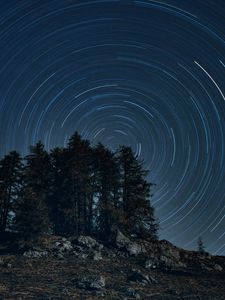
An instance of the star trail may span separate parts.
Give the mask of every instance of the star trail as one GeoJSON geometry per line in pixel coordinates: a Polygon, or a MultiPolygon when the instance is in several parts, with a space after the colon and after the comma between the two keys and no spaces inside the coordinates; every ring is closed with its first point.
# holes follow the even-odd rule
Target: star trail
{"type": "Polygon", "coordinates": [[[161,224],[160,238],[165,238],[179,246],[196,250],[196,240],[201,235],[208,251],[214,254],[225,254],[225,4],[219,0],[193,0],[129,1],[23,0],[1,0],[0,16],[0,157],[15,148],[23,155],[27,153],[29,145],[41,139],[45,144],[47,149],[65,145],[69,136],[76,130],[95,144],[100,141],[114,150],[121,144],[131,145],[137,156],[145,161],[145,166],[149,171],[149,180],[155,183],[152,201],[161,224]]]}

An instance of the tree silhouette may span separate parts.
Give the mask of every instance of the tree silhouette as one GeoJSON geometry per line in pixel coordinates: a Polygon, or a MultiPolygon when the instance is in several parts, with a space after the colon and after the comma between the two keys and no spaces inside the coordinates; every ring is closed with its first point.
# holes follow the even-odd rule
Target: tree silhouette
{"type": "Polygon", "coordinates": [[[91,147],[90,142],[82,138],[76,131],[70,138],[66,147],[53,149],[50,154],[44,149],[44,145],[40,142],[30,148],[30,152],[25,158],[25,163],[22,167],[20,155],[14,151],[5,156],[0,162],[0,230],[5,231],[11,213],[15,207],[11,204],[16,203],[15,216],[15,229],[27,238],[47,232],[65,235],[92,234],[99,236],[102,240],[107,240],[115,228],[123,228],[127,233],[142,237],[157,238],[158,224],[154,214],[154,209],[150,201],[150,193],[152,184],[147,182],[146,177],[148,173],[143,167],[143,163],[136,158],[131,148],[126,146],[121,146],[119,150],[114,153],[101,144],[91,147]]]}
{"type": "Polygon", "coordinates": [[[197,241],[198,251],[199,253],[204,254],[205,252],[205,247],[201,236],[200,236],[197,241]]]}
{"type": "Polygon", "coordinates": [[[95,178],[96,193],[97,209],[97,215],[96,220],[97,226],[97,230],[100,236],[104,239],[108,238],[108,237],[111,232],[112,226],[116,221],[119,217],[119,211],[118,207],[119,195],[118,191],[119,185],[119,172],[116,158],[114,153],[113,153],[100,143],[96,147],[94,153],[96,159],[95,178]]]}
{"type": "Polygon", "coordinates": [[[17,198],[21,187],[22,179],[22,161],[20,156],[18,152],[13,151],[6,155],[0,162],[0,231],[3,232],[5,231],[9,221],[9,215],[13,209],[13,205],[17,198]]]}
{"type": "Polygon", "coordinates": [[[68,183],[67,177],[66,164],[67,166],[66,155],[66,149],[62,148],[56,148],[51,151],[50,158],[51,158],[52,174],[52,194],[51,194],[48,202],[49,204],[49,212],[50,216],[53,226],[53,230],[54,234],[61,234],[66,233],[65,226],[65,220],[66,216],[65,212],[68,205],[67,204],[67,181],[68,183]]]}
{"type": "Polygon", "coordinates": [[[17,204],[16,211],[15,226],[19,233],[20,233],[24,240],[34,240],[34,241],[38,240],[40,236],[44,233],[48,232],[49,228],[49,221],[46,204],[41,200],[33,189],[27,186],[21,193],[17,204]]]}
{"type": "Polygon", "coordinates": [[[145,179],[148,173],[143,167],[143,163],[137,160],[133,153],[131,148],[126,146],[121,146],[119,153],[119,157],[121,172],[121,179],[122,205],[124,213],[124,223],[127,230],[139,236],[148,236],[157,239],[158,223],[154,215],[154,210],[150,202],[150,188],[152,184],[147,182],[145,179]]]}
{"type": "Polygon", "coordinates": [[[91,193],[91,150],[89,141],[85,140],[82,140],[81,136],[76,132],[71,136],[68,143],[67,152],[67,162],[68,190],[70,194],[70,217],[70,228],[74,234],[87,233],[88,230],[87,227],[88,222],[87,221],[88,217],[87,208],[88,199],[91,193]]]}
{"type": "MultiPolygon", "coordinates": [[[[50,196],[52,192],[52,168],[49,154],[44,148],[44,144],[40,141],[35,145],[30,147],[30,154],[25,157],[26,164],[25,165],[23,174],[24,182],[24,187],[23,187],[25,191],[31,191],[29,192],[35,199],[39,199],[40,205],[47,210],[43,215],[47,218],[46,223],[49,223],[49,204],[50,196]]],[[[26,192],[22,194],[27,196],[26,192]]]]}

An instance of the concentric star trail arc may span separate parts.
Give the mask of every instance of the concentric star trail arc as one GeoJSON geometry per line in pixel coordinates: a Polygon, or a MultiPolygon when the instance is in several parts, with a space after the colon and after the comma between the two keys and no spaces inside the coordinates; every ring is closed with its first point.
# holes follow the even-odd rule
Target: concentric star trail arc
{"type": "Polygon", "coordinates": [[[196,240],[201,235],[209,253],[225,254],[225,122],[225,7],[223,1],[203,0],[188,1],[168,0],[115,1],[111,0],[81,1],[59,0],[35,1],[31,0],[11,1],[2,0],[0,15],[0,83],[0,156],[15,148],[24,156],[28,151],[29,146],[42,139],[48,150],[56,146],[66,145],[69,136],[76,130],[94,144],[101,142],[113,150],[122,144],[131,145],[135,153],[144,163],[149,172],[148,180],[154,183],[152,201],[161,225],[160,237],[165,238],[179,246],[191,249],[196,248],[196,240]]]}

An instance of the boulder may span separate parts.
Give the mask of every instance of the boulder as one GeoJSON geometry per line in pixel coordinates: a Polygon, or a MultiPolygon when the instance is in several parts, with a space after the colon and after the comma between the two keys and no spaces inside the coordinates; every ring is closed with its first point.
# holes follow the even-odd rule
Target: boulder
{"type": "Polygon", "coordinates": [[[126,249],[130,255],[132,255],[136,256],[142,253],[146,253],[146,250],[144,246],[140,244],[134,242],[130,242],[127,246],[126,249]]]}
{"type": "Polygon", "coordinates": [[[93,260],[98,261],[102,260],[103,258],[100,252],[94,252],[93,255],[93,260]]]}
{"type": "Polygon", "coordinates": [[[133,269],[131,275],[128,276],[128,280],[134,282],[138,282],[144,285],[156,283],[158,283],[156,279],[151,276],[148,275],[143,273],[139,270],[133,269]]]}
{"type": "Polygon", "coordinates": [[[73,251],[73,255],[77,257],[78,259],[85,260],[88,258],[89,254],[87,253],[81,252],[73,251]]]}
{"type": "Polygon", "coordinates": [[[61,253],[59,252],[55,254],[55,257],[59,259],[64,259],[64,255],[61,253]]]}
{"type": "Polygon", "coordinates": [[[128,287],[126,293],[126,294],[128,297],[132,297],[136,299],[141,299],[141,297],[139,293],[133,288],[132,287],[128,287]]]}
{"type": "Polygon", "coordinates": [[[39,258],[46,257],[48,256],[48,252],[46,251],[45,251],[29,250],[25,252],[24,251],[23,256],[30,258],[39,258]]]}
{"type": "Polygon", "coordinates": [[[88,290],[100,290],[105,287],[105,280],[104,276],[100,275],[94,276],[89,275],[91,276],[85,276],[81,278],[76,279],[75,282],[76,287],[88,290]]]}
{"type": "Polygon", "coordinates": [[[165,258],[166,257],[172,261],[176,262],[180,261],[181,256],[180,253],[180,249],[176,247],[171,243],[165,240],[162,240],[160,243],[161,256],[165,258]]]}
{"type": "Polygon", "coordinates": [[[103,245],[99,243],[93,238],[89,236],[80,236],[77,240],[78,244],[87,248],[99,249],[99,250],[103,249],[103,245]]]}
{"type": "Polygon", "coordinates": [[[118,229],[117,228],[116,239],[116,244],[118,248],[123,248],[130,244],[131,243],[130,239],[126,236],[118,229]]]}
{"type": "Polygon", "coordinates": [[[150,269],[154,269],[158,268],[159,264],[156,260],[152,259],[148,259],[145,263],[145,268],[150,269]]]}
{"type": "Polygon", "coordinates": [[[118,229],[117,228],[116,241],[116,246],[119,248],[125,249],[129,254],[129,255],[133,255],[136,256],[142,253],[146,253],[147,252],[144,246],[144,245],[132,241],[126,236],[118,229]]]}
{"type": "Polygon", "coordinates": [[[63,253],[65,252],[69,252],[73,250],[73,246],[72,246],[70,241],[69,241],[64,238],[61,239],[63,240],[57,241],[55,242],[53,246],[53,250],[59,252],[63,253]]]}
{"type": "Polygon", "coordinates": [[[162,255],[161,257],[160,255],[160,262],[161,262],[163,266],[167,267],[169,269],[174,269],[179,267],[179,261],[176,260],[172,257],[170,257],[162,255]]]}
{"type": "Polygon", "coordinates": [[[149,269],[153,269],[170,270],[175,270],[183,268],[186,268],[187,266],[185,263],[180,260],[176,260],[173,256],[168,256],[162,255],[158,257],[150,257],[145,263],[145,268],[149,269]]]}
{"type": "Polygon", "coordinates": [[[214,269],[215,271],[219,271],[219,272],[223,271],[223,269],[219,264],[215,264],[214,269]]]}
{"type": "Polygon", "coordinates": [[[91,288],[94,289],[103,289],[101,288],[105,287],[105,278],[102,276],[96,276],[96,277],[92,282],[90,285],[91,288]]]}
{"type": "Polygon", "coordinates": [[[6,266],[7,268],[11,269],[12,268],[12,264],[11,263],[7,263],[6,266]]]}

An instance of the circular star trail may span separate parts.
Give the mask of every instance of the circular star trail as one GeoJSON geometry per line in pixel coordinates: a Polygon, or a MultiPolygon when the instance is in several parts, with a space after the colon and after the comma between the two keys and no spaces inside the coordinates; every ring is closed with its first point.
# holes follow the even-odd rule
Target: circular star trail
{"type": "Polygon", "coordinates": [[[13,148],[26,155],[29,145],[41,139],[48,149],[66,144],[68,137],[77,129],[84,137],[96,143],[100,141],[114,150],[121,144],[131,145],[134,151],[149,170],[149,180],[156,184],[152,201],[161,224],[160,238],[165,238],[180,246],[191,249],[196,248],[196,239],[201,235],[209,252],[225,255],[225,62],[225,7],[223,1],[205,0],[118,1],[26,0],[2,0],[0,15],[0,150],[1,157],[13,148]]]}

